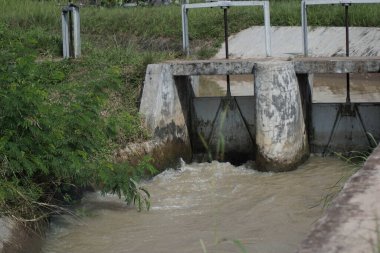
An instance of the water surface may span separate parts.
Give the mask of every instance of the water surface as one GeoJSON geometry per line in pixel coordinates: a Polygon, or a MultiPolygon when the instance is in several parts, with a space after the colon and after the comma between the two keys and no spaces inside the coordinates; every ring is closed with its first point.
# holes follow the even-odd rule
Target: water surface
{"type": "Polygon", "coordinates": [[[85,215],[80,219],[64,216],[54,219],[42,253],[114,253],[129,252],[138,253],[203,252],[201,240],[208,252],[241,252],[233,240],[239,240],[249,253],[294,252],[313,224],[322,214],[321,202],[334,184],[347,174],[349,169],[347,164],[335,158],[313,157],[296,171],[276,174],[259,172],[251,169],[249,165],[235,167],[227,163],[208,163],[184,165],[178,170],[167,170],[144,184],[152,196],[152,209],[148,212],[138,212],[113,196],[102,197],[97,193],[87,195],[77,212],[85,215]]]}

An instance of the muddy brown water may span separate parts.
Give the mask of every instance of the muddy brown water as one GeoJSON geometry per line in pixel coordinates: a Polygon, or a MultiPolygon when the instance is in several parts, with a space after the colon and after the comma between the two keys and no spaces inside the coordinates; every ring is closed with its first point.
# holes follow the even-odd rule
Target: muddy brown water
{"type": "MultiPolygon", "coordinates": [[[[341,103],[346,101],[346,74],[315,74],[313,81],[313,102],[318,103],[341,103]]],[[[350,74],[351,102],[380,102],[380,73],[369,73],[365,74],[350,74]]],[[[225,95],[227,89],[225,76],[219,75],[212,76],[201,76],[198,97],[221,96],[225,95]]],[[[254,91],[253,86],[254,80],[253,75],[230,75],[232,96],[254,96],[254,91]]]]}
{"type": "Polygon", "coordinates": [[[157,253],[184,252],[242,252],[237,244],[242,244],[247,252],[263,253],[280,252],[295,252],[299,244],[305,237],[313,224],[323,213],[323,199],[332,191],[331,187],[343,177],[350,175],[350,167],[344,162],[335,158],[323,158],[313,156],[297,170],[284,173],[266,173],[255,171],[250,163],[236,168],[228,163],[217,162],[196,164],[185,164],[178,170],[169,169],[143,184],[152,194],[152,207],[150,211],[138,212],[113,196],[102,197],[97,193],[88,194],[76,212],[81,217],[63,216],[54,218],[43,248],[42,253],[84,253],[125,252],[142,253],[153,252],[157,253]]]}

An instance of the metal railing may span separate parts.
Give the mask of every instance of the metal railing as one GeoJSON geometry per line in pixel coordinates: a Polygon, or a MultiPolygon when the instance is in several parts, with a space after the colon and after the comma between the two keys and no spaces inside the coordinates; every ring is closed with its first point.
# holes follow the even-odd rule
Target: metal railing
{"type": "MultiPolygon", "coordinates": [[[[345,10],[345,35],[346,53],[346,57],[349,57],[350,53],[349,46],[349,18],[348,9],[351,4],[361,4],[376,3],[380,3],[380,0],[302,0],[301,7],[302,28],[303,34],[303,42],[304,56],[308,56],[308,42],[307,11],[307,5],[324,5],[329,4],[336,5],[340,5],[344,6],[345,10]]],[[[350,90],[350,75],[348,72],[346,75],[346,103],[351,103],[350,90]]]]}
{"type": "Polygon", "coordinates": [[[308,42],[307,13],[307,6],[310,5],[341,5],[345,7],[346,31],[346,35],[348,40],[348,7],[353,4],[363,4],[380,3],[380,0],[302,0],[301,9],[302,26],[303,36],[303,43],[304,55],[308,57],[308,42]]]}
{"type": "Polygon", "coordinates": [[[182,27],[183,49],[187,56],[190,54],[189,38],[188,23],[188,10],[198,8],[208,8],[219,7],[225,9],[229,7],[240,7],[259,6],[263,6],[264,16],[265,37],[265,41],[266,55],[271,57],[271,49],[270,26],[270,20],[269,1],[217,1],[217,2],[186,4],[182,4],[182,27]]]}

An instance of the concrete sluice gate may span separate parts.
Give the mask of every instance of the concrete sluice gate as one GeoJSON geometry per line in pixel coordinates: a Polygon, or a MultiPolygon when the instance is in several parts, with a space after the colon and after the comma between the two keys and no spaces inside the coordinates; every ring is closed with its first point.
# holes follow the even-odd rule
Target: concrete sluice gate
{"type": "Polygon", "coordinates": [[[310,152],[314,153],[329,154],[337,152],[363,151],[374,145],[376,140],[380,140],[380,103],[312,103],[312,85],[309,76],[313,69],[319,69],[321,73],[344,73],[343,69],[348,72],[379,72],[380,61],[376,59],[374,64],[370,64],[366,67],[361,66],[355,67],[353,62],[349,62],[351,70],[340,61],[334,68],[329,65],[321,70],[309,62],[275,61],[255,61],[251,65],[244,63],[237,66],[228,62],[225,70],[218,68],[214,70],[212,64],[207,62],[195,63],[182,63],[178,66],[174,63],[149,65],[147,71],[141,102],[140,112],[149,130],[164,145],[173,147],[169,156],[185,158],[186,161],[206,161],[211,160],[228,161],[234,164],[240,164],[248,160],[255,160],[259,170],[268,171],[286,171],[294,169],[308,157],[310,152]],[[254,96],[195,97],[194,92],[197,88],[199,78],[193,75],[211,74],[254,74],[254,96]]]}

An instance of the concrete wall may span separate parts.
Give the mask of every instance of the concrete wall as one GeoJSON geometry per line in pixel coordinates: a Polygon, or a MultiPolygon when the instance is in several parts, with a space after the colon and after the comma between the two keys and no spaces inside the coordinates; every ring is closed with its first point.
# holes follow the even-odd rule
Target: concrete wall
{"type": "Polygon", "coordinates": [[[379,252],[380,244],[380,145],[374,151],[360,170],[350,178],[323,217],[317,221],[311,232],[302,243],[297,253],[344,253],[371,253],[379,252]]]}

